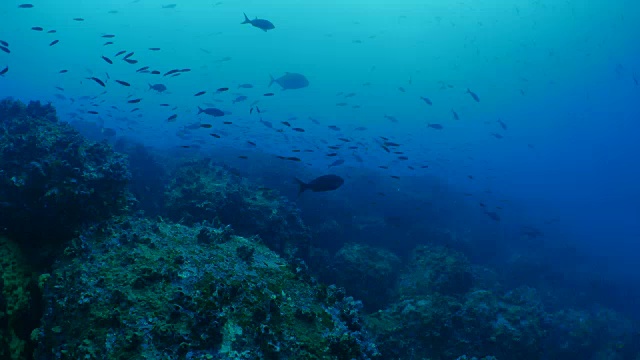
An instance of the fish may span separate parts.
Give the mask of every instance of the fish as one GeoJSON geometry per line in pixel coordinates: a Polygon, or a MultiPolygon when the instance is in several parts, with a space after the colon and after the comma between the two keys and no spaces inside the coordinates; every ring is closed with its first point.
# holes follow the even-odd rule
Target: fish
{"type": "Polygon", "coordinates": [[[405,93],[407,91],[402,87],[398,87],[398,90],[401,92],[405,93]]]}
{"type": "Polygon", "coordinates": [[[101,80],[95,77],[88,77],[90,78],[86,78],[92,80],[99,84],[100,86],[105,87],[106,87],[105,83],[101,80]]]}
{"type": "Polygon", "coordinates": [[[106,34],[101,36],[103,37],[101,38],[113,38],[116,36],[112,34],[106,34]]]}
{"type": "Polygon", "coordinates": [[[34,6],[33,4],[25,3],[26,4],[22,4],[18,5],[18,8],[22,8],[25,9],[29,8],[33,8],[34,6]]]}
{"type": "Polygon", "coordinates": [[[281,123],[286,126],[289,127],[291,127],[291,124],[290,123],[286,121],[282,121],[281,123]]]}
{"type": "Polygon", "coordinates": [[[209,108],[203,109],[199,107],[198,108],[198,114],[204,113],[205,114],[216,117],[221,117],[225,115],[225,114],[222,110],[215,108],[209,108]]]}
{"type": "Polygon", "coordinates": [[[491,218],[491,219],[495,221],[500,222],[501,219],[500,219],[499,215],[495,212],[493,212],[485,211],[485,214],[491,218]]]}
{"type": "Polygon", "coordinates": [[[295,127],[297,128],[292,128],[293,131],[300,132],[304,132],[306,131],[302,128],[301,128],[295,127]]]}
{"type": "Polygon", "coordinates": [[[130,52],[124,56],[123,59],[127,59],[131,57],[136,53],[134,52],[130,52]]]}
{"type": "Polygon", "coordinates": [[[178,73],[181,71],[178,69],[173,69],[169,71],[164,74],[163,76],[166,76],[178,73]]]}
{"type": "Polygon", "coordinates": [[[82,18],[76,17],[78,18],[73,18],[74,22],[75,21],[81,22],[85,20],[86,19],[82,18]]]}
{"type": "Polygon", "coordinates": [[[340,128],[339,127],[334,125],[332,125],[328,126],[329,129],[335,131],[340,131],[340,128]]]}
{"type": "Polygon", "coordinates": [[[167,90],[167,88],[165,85],[161,84],[148,84],[149,86],[149,90],[153,90],[158,92],[161,93],[167,90]]]}
{"type": "Polygon", "coordinates": [[[142,99],[140,98],[136,98],[138,99],[133,99],[128,101],[128,103],[132,104],[139,103],[140,103],[142,99]]]}
{"type": "Polygon", "coordinates": [[[257,146],[257,144],[255,142],[251,141],[247,141],[248,144],[252,146],[257,146]]]}
{"type": "Polygon", "coordinates": [[[421,96],[420,98],[428,105],[432,105],[432,101],[429,98],[421,96]]]}
{"type": "Polygon", "coordinates": [[[219,138],[217,139],[221,138],[221,136],[217,134],[213,133],[209,135],[215,138],[219,138]]]}
{"type": "Polygon", "coordinates": [[[635,86],[639,86],[639,82],[638,78],[636,74],[633,74],[633,80],[635,84],[635,86]]]}
{"type": "Polygon", "coordinates": [[[158,47],[152,47],[148,49],[151,51],[159,51],[162,49],[158,47]]]}
{"type": "Polygon", "coordinates": [[[470,95],[476,102],[480,102],[480,100],[478,96],[478,95],[473,92],[468,88],[467,89],[466,93],[470,95]]]}
{"type": "Polygon", "coordinates": [[[207,128],[208,129],[213,127],[213,125],[212,124],[204,123],[199,125],[201,126],[199,127],[203,128],[207,128]]]}
{"type": "Polygon", "coordinates": [[[345,161],[342,159],[338,159],[333,162],[328,166],[329,168],[337,166],[344,164],[345,161]]]}
{"type": "Polygon", "coordinates": [[[172,122],[176,120],[178,115],[176,114],[175,114],[171,115],[171,116],[167,118],[167,122],[172,122]]]}
{"type": "Polygon", "coordinates": [[[440,130],[444,129],[442,128],[444,127],[440,124],[435,123],[433,124],[428,124],[427,126],[433,129],[440,130]]]}
{"type": "Polygon", "coordinates": [[[142,72],[149,69],[149,66],[145,66],[143,67],[142,67],[136,70],[137,73],[142,72]]]}
{"type": "Polygon", "coordinates": [[[0,40],[0,45],[4,46],[9,47],[9,43],[3,40],[0,40]]]}
{"type": "Polygon", "coordinates": [[[243,155],[239,155],[241,156],[238,156],[238,158],[246,160],[247,158],[248,160],[248,156],[243,155]]]}
{"type": "Polygon", "coordinates": [[[405,161],[409,159],[407,156],[399,156],[398,159],[401,160],[405,161]]]}
{"type": "Polygon", "coordinates": [[[253,85],[252,84],[244,83],[246,84],[241,84],[237,87],[239,88],[243,88],[246,89],[253,88],[253,85]]]}
{"type": "Polygon", "coordinates": [[[193,95],[196,97],[201,96],[207,93],[205,92],[207,91],[201,91],[193,95]]]}
{"type": "Polygon", "coordinates": [[[59,40],[56,40],[52,41],[49,45],[49,46],[53,46],[59,43],[59,40]]]}
{"type": "Polygon", "coordinates": [[[236,103],[245,101],[247,98],[247,96],[241,95],[239,96],[238,96],[231,102],[234,104],[236,103]]]}
{"type": "Polygon", "coordinates": [[[159,75],[160,73],[160,71],[156,70],[155,70],[150,73],[154,75],[159,75]]]}
{"type": "Polygon", "coordinates": [[[35,26],[37,27],[32,27],[31,29],[35,31],[41,31],[45,30],[41,27],[35,26]]]}
{"type": "Polygon", "coordinates": [[[4,76],[9,70],[9,67],[8,66],[4,66],[6,67],[0,71],[0,76],[4,76]]]}
{"type": "Polygon", "coordinates": [[[507,130],[507,125],[500,119],[498,120],[497,121],[503,130],[507,130]]]}
{"type": "Polygon", "coordinates": [[[124,61],[130,64],[136,64],[139,62],[136,60],[125,58],[124,61]]]}
{"type": "Polygon", "coordinates": [[[222,88],[218,88],[216,91],[217,93],[224,92],[228,91],[230,89],[227,87],[220,87],[222,88]]]}
{"type": "Polygon", "coordinates": [[[491,133],[491,135],[498,139],[500,139],[504,138],[504,136],[500,134],[496,133],[491,133]]]}
{"type": "Polygon", "coordinates": [[[276,29],[273,23],[265,19],[258,19],[257,16],[254,20],[250,20],[247,15],[243,13],[245,19],[244,20],[241,24],[250,24],[254,27],[258,28],[266,32],[270,30],[276,29]]]}
{"type": "Polygon", "coordinates": [[[8,48],[4,46],[0,46],[0,50],[2,50],[4,52],[10,54],[8,53],[12,53],[11,52],[8,48]]]}
{"type": "Polygon", "coordinates": [[[50,30],[46,32],[49,34],[57,33],[57,30],[50,30]]]}
{"type": "Polygon", "coordinates": [[[304,75],[297,73],[286,72],[284,75],[276,79],[270,76],[270,81],[269,85],[270,87],[274,82],[281,86],[283,90],[294,89],[300,89],[309,86],[309,81],[304,75]]]}
{"type": "Polygon", "coordinates": [[[129,83],[121,80],[114,80],[118,83],[124,86],[129,87],[130,85],[129,83]]]}
{"type": "Polygon", "coordinates": [[[109,42],[105,42],[103,45],[103,46],[112,45],[115,43],[111,41],[107,41],[109,42]]]}
{"type": "Polygon", "coordinates": [[[62,70],[61,71],[60,69],[59,74],[63,74],[68,72],[68,70],[64,69],[62,70]]]}
{"type": "Polygon", "coordinates": [[[122,50],[115,54],[115,57],[117,57],[127,52],[125,51],[127,50],[122,50]]]}
{"type": "Polygon", "coordinates": [[[230,121],[224,121],[223,124],[227,125],[231,125],[233,123],[230,121]]]}
{"type": "Polygon", "coordinates": [[[98,115],[99,113],[96,111],[87,111],[88,114],[98,115]]]}
{"type": "Polygon", "coordinates": [[[454,109],[451,109],[452,114],[454,119],[457,120],[459,120],[459,117],[457,113],[454,109]]]}
{"type": "Polygon", "coordinates": [[[307,183],[304,182],[298,178],[294,178],[298,184],[299,188],[298,195],[308,190],[315,192],[324,192],[337,190],[339,188],[344,184],[344,179],[338,175],[330,174],[321,176],[307,183]]]}
{"type": "Polygon", "coordinates": [[[263,96],[268,97],[274,96],[274,93],[264,93],[263,96]]]}
{"type": "Polygon", "coordinates": [[[113,61],[108,58],[104,56],[101,56],[102,59],[109,64],[113,64],[113,61]]]}

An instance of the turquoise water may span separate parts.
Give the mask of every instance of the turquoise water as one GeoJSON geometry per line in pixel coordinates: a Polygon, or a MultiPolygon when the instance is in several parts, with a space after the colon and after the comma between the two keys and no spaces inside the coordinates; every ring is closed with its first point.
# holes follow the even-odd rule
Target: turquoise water
{"type": "Polygon", "coordinates": [[[248,157],[256,150],[273,155],[300,156],[308,172],[323,173],[335,158],[325,156],[328,145],[340,143],[339,137],[349,138],[358,148],[338,151],[346,163],[334,170],[343,176],[363,167],[377,170],[383,177],[399,176],[395,189],[402,194],[410,180],[432,175],[459,193],[473,193],[469,203],[483,202],[502,219],[497,224],[478,209],[479,217],[502,234],[524,222],[542,226],[552,238],[567,240],[604,258],[603,271],[637,278],[634,267],[640,228],[639,152],[640,50],[640,3],[629,1],[332,1],[312,2],[240,1],[178,1],[173,8],[162,8],[170,2],[144,1],[35,1],[32,8],[18,8],[19,2],[10,0],[0,3],[0,39],[9,43],[10,54],[0,52],[0,68],[10,67],[0,81],[0,96],[54,102],[61,120],[92,122],[157,148],[184,149],[185,153],[219,154],[221,149],[238,149],[248,157]],[[311,84],[305,89],[281,91],[276,85],[268,87],[270,75],[280,76],[287,72],[303,73],[311,84]],[[267,32],[242,23],[243,13],[272,21],[276,28],[267,32]],[[176,78],[135,72],[145,65],[151,70],[192,69],[176,78]],[[399,144],[408,162],[381,149],[381,135],[399,144]],[[208,103],[232,114],[214,119],[196,112],[208,103]],[[190,131],[188,138],[178,136],[187,124],[211,123],[213,128],[190,131]],[[139,63],[128,64],[114,54],[124,49],[139,63]],[[162,95],[148,89],[148,84],[164,83],[169,89],[162,95]],[[306,129],[304,133],[289,130],[281,121],[306,129]],[[273,123],[278,132],[261,125],[259,118],[273,123]],[[246,102],[231,104],[239,94],[249,96],[246,102]],[[93,76],[107,82],[105,89],[89,79],[93,76]],[[254,89],[237,89],[243,82],[254,84],[254,89]],[[291,149],[313,149],[313,153],[292,153],[291,149]],[[479,95],[478,103],[466,92],[467,88],[479,95]],[[445,128],[437,131],[426,125],[438,123],[445,128]],[[116,79],[131,83],[131,87],[118,86],[116,79]],[[127,104],[127,100],[142,98],[139,104],[127,104]],[[247,146],[247,140],[257,143],[257,150],[247,146]],[[434,105],[428,106],[420,97],[428,97],[434,105]],[[214,93],[221,87],[231,88],[225,93],[214,93]],[[175,122],[167,122],[168,116],[178,115],[175,122]],[[114,61],[111,65],[101,59],[102,55],[114,61]],[[211,138],[210,133],[222,134],[220,139],[211,138]],[[327,127],[331,125],[340,127],[339,133],[327,127]],[[249,111],[257,105],[263,112],[249,111]],[[30,30],[39,25],[44,31],[30,30]],[[452,108],[460,117],[453,119],[452,108]]]}

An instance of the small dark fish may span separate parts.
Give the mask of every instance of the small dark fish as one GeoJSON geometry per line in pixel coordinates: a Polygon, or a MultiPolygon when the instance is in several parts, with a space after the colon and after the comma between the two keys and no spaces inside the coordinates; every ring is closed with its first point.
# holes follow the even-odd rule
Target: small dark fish
{"type": "Polygon", "coordinates": [[[132,104],[139,103],[140,103],[142,99],[140,98],[136,99],[133,99],[128,101],[128,103],[132,104]]]}
{"type": "Polygon", "coordinates": [[[328,157],[334,157],[338,155],[338,154],[334,152],[335,153],[329,153],[325,155],[328,157]]]}
{"type": "Polygon", "coordinates": [[[9,70],[9,68],[7,65],[5,68],[0,71],[0,76],[4,76],[9,70]]]}
{"type": "Polygon", "coordinates": [[[118,83],[124,86],[128,87],[131,85],[127,82],[119,80],[114,80],[118,83]]]}
{"type": "Polygon", "coordinates": [[[221,138],[221,136],[217,134],[212,133],[212,134],[209,135],[213,137],[215,138],[219,138],[217,139],[221,138]]]}
{"type": "Polygon", "coordinates": [[[130,64],[136,64],[139,62],[136,60],[125,58],[124,61],[130,64]]]}
{"type": "Polygon", "coordinates": [[[203,128],[207,128],[208,129],[213,127],[212,124],[204,123],[199,125],[201,126],[199,127],[203,128]]]}
{"type": "Polygon", "coordinates": [[[398,159],[401,160],[405,161],[409,159],[407,156],[399,156],[398,159]]]}
{"type": "Polygon", "coordinates": [[[130,111],[132,113],[140,110],[140,108],[136,108],[138,107],[135,108],[130,111]]]}
{"type": "Polygon", "coordinates": [[[268,97],[274,96],[274,93],[267,93],[263,94],[263,96],[268,97]]]}
{"type": "Polygon", "coordinates": [[[149,66],[145,66],[143,67],[142,67],[136,70],[137,73],[142,72],[149,69],[149,66]]]}
{"type": "Polygon", "coordinates": [[[50,30],[46,32],[49,34],[53,34],[58,32],[55,30],[50,30]]]}
{"type": "Polygon", "coordinates": [[[298,162],[302,161],[301,160],[300,158],[296,157],[286,157],[285,160],[293,161],[298,162]]]}
{"type": "Polygon", "coordinates": [[[4,46],[0,46],[0,50],[1,50],[6,53],[11,53],[11,52],[8,48],[4,46]]]}
{"type": "Polygon", "coordinates": [[[85,20],[84,18],[73,18],[74,22],[75,21],[81,22],[85,20]]]}
{"type": "Polygon", "coordinates": [[[117,57],[127,52],[125,51],[127,50],[122,50],[115,54],[115,57],[117,57]]]}
{"type": "Polygon", "coordinates": [[[407,91],[402,87],[398,87],[398,90],[401,92],[405,93],[407,91]]]}
{"type": "Polygon", "coordinates": [[[507,130],[507,125],[500,119],[497,121],[503,130],[507,130]]]}
{"type": "Polygon", "coordinates": [[[101,38],[113,38],[116,36],[112,34],[106,34],[101,36],[103,37],[101,38]]]}
{"type": "Polygon", "coordinates": [[[242,155],[238,156],[238,158],[242,159],[246,159],[244,160],[248,159],[248,156],[247,156],[242,155]]]}
{"type": "Polygon", "coordinates": [[[96,111],[90,110],[92,111],[87,111],[88,114],[92,114],[95,115],[100,114],[96,111]]]}
{"type": "Polygon", "coordinates": [[[49,45],[49,46],[53,46],[59,43],[59,40],[56,40],[52,41],[49,45]]]}
{"type": "Polygon", "coordinates": [[[419,97],[428,105],[432,105],[432,102],[429,98],[425,97],[421,97],[423,96],[419,97]]]}
{"type": "Polygon", "coordinates": [[[201,91],[193,95],[196,97],[201,96],[207,93],[205,92],[207,91],[201,91]]]}
{"type": "Polygon", "coordinates": [[[105,46],[111,45],[115,44],[111,41],[107,41],[109,42],[106,42],[102,45],[105,46]]]}
{"type": "Polygon", "coordinates": [[[108,58],[104,56],[101,56],[102,59],[109,64],[113,64],[113,61],[108,58]]]}
{"type": "Polygon", "coordinates": [[[177,73],[178,73],[181,71],[178,69],[175,69],[171,70],[167,72],[162,76],[165,76],[171,75],[177,73]]]}
{"type": "Polygon", "coordinates": [[[32,27],[31,29],[35,31],[42,31],[45,30],[41,27],[32,27]]]}
{"type": "Polygon", "coordinates": [[[151,51],[159,51],[162,49],[158,47],[153,47],[148,49],[151,51]]]}
{"type": "Polygon", "coordinates": [[[57,86],[55,88],[60,91],[64,91],[64,88],[57,86]]]}
{"type": "Polygon", "coordinates": [[[282,121],[281,123],[286,126],[289,127],[291,127],[291,124],[290,123],[286,121],[282,121]]]}
{"type": "Polygon", "coordinates": [[[124,56],[123,59],[127,59],[131,57],[135,54],[134,52],[130,52],[124,56]]]}
{"type": "Polygon", "coordinates": [[[163,84],[149,84],[149,89],[161,93],[167,90],[167,87],[163,84]]]}
{"type": "Polygon", "coordinates": [[[244,14],[245,20],[240,24],[250,24],[255,27],[261,29],[266,32],[266,31],[270,30],[275,29],[275,26],[269,21],[268,20],[255,18],[254,20],[250,20],[247,16],[248,15],[244,14]]]}
{"type": "Polygon", "coordinates": [[[227,87],[223,87],[219,88],[215,91],[219,93],[221,92],[225,92],[229,90],[229,88],[227,87]]]}
{"type": "Polygon", "coordinates": [[[224,121],[223,124],[227,125],[231,125],[233,123],[230,121],[224,121]]]}
{"type": "Polygon", "coordinates": [[[499,215],[495,212],[488,212],[488,211],[484,213],[491,218],[491,219],[495,221],[500,222],[501,219],[500,219],[499,215]]]}
{"type": "Polygon", "coordinates": [[[399,176],[391,175],[390,177],[394,179],[400,179],[400,177],[399,176]]]}
{"type": "Polygon", "coordinates": [[[452,114],[455,120],[459,120],[459,117],[457,113],[454,109],[451,109],[452,114]]]}
{"type": "Polygon", "coordinates": [[[302,128],[299,128],[295,127],[297,128],[293,128],[291,129],[297,132],[304,132],[306,131],[302,128]]]}
{"type": "Polygon", "coordinates": [[[164,104],[160,104],[160,106],[165,107],[171,106],[169,105],[171,104],[162,103],[164,104]]]}
{"type": "Polygon", "coordinates": [[[255,142],[251,141],[247,141],[248,144],[252,146],[257,146],[257,144],[255,142]]]}
{"type": "Polygon", "coordinates": [[[61,70],[60,69],[59,74],[67,73],[69,71],[65,69],[61,70]]]}
{"type": "Polygon", "coordinates": [[[329,129],[335,131],[340,131],[340,128],[339,127],[334,125],[332,125],[328,126],[329,129]]]}
{"type": "Polygon", "coordinates": [[[203,109],[199,107],[198,108],[198,114],[204,113],[205,114],[216,117],[221,117],[225,115],[225,114],[222,110],[215,108],[209,108],[203,109]]]}
{"type": "Polygon", "coordinates": [[[1,40],[0,41],[0,45],[7,47],[9,47],[9,43],[5,41],[1,40]]]}
{"type": "Polygon", "coordinates": [[[19,8],[23,8],[24,9],[28,8],[32,8],[35,6],[32,4],[24,3],[26,4],[21,4],[17,7],[19,8]]]}
{"type": "Polygon", "coordinates": [[[467,89],[466,93],[468,93],[476,102],[480,102],[480,100],[478,96],[478,95],[473,92],[468,88],[467,89]]]}
{"type": "Polygon", "coordinates": [[[498,139],[503,139],[504,137],[503,135],[496,133],[491,133],[491,135],[498,139]]]}
{"type": "Polygon", "coordinates": [[[396,118],[393,116],[388,115],[384,115],[384,119],[385,118],[389,120],[394,123],[397,123],[398,122],[397,118],[396,118]]]}
{"type": "Polygon", "coordinates": [[[339,159],[333,162],[328,166],[329,168],[332,167],[338,166],[344,164],[345,161],[343,159],[339,159]]]}
{"type": "Polygon", "coordinates": [[[240,88],[244,88],[246,89],[253,88],[253,85],[251,84],[245,83],[247,84],[242,84],[237,87],[240,88]]]}
{"type": "Polygon", "coordinates": [[[168,116],[167,122],[172,122],[176,120],[178,115],[176,114],[171,115],[169,118],[168,116]]]}
{"type": "Polygon", "coordinates": [[[428,124],[428,127],[438,130],[442,130],[443,128],[444,127],[440,124],[434,123],[436,124],[428,124]]]}
{"type": "Polygon", "coordinates": [[[86,78],[92,80],[99,84],[100,86],[105,87],[106,87],[105,83],[101,80],[95,77],[89,77],[91,78],[86,78]]]}

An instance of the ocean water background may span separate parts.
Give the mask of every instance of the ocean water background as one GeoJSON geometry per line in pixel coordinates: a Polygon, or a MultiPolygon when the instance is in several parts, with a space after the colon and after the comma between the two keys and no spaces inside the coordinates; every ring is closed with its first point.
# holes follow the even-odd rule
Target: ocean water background
{"type": "MultiPolygon", "coordinates": [[[[640,3],[629,1],[332,1],[315,2],[249,1],[179,1],[174,8],[163,8],[170,1],[36,1],[34,9],[18,9],[19,1],[0,2],[0,38],[10,43],[11,54],[0,53],[0,68],[9,65],[9,72],[0,79],[0,97],[54,102],[61,121],[84,119],[153,147],[186,156],[215,156],[249,172],[272,171],[268,176],[288,185],[295,175],[308,179],[331,171],[347,178],[346,186],[333,195],[363,211],[355,217],[374,210],[407,222],[447,221],[455,231],[482,234],[483,241],[520,246],[519,228],[524,225],[536,226],[546,235],[532,247],[571,248],[590,259],[583,270],[636,296],[640,278],[636,263],[640,233],[640,146],[638,141],[640,113],[640,41],[640,3]],[[275,86],[268,88],[269,75],[279,76],[288,71],[306,74],[311,86],[302,90],[281,91],[275,86]],[[339,152],[346,164],[328,170],[327,145],[339,143],[338,137],[352,138],[359,149],[339,152]],[[206,101],[232,113],[223,119],[235,122],[229,128],[196,112],[206,101]],[[266,32],[241,23],[244,13],[273,21],[277,29],[266,32]],[[260,117],[277,125],[293,116],[292,124],[307,131],[279,133],[259,124],[260,117]],[[134,72],[144,65],[163,71],[190,67],[191,72],[172,78],[134,72]],[[403,161],[381,149],[380,135],[398,143],[409,160],[403,161]],[[285,164],[271,155],[293,155],[291,149],[315,148],[315,152],[301,154],[302,164],[285,164]],[[210,121],[215,129],[180,133],[187,124],[210,121]],[[98,115],[86,114],[90,103],[68,99],[98,96],[98,115]],[[120,50],[135,51],[136,66],[113,57],[120,50]],[[148,90],[148,83],[165,83],[169,90],[161,95],[148,90]],[[373,194],[382,190],[386,195],[373,210],[368,208],[373,194]],[[413,199],[428,199],[428,207],[402,207],[413,199]],[[106,78],[111,78],[105,90],[86,77],[106,78]],[[250,104],[257,99],[262,114],[249,114],[250,104]],[[249,96],[246,103],[230,104],[238,93],[249,96]],[[259,157],[261,161],[236,160],[238,154],[259,157]],[[113,83],[114,78],[132,83],[130,89],[113,83]],[[63,88],[65,99],[55,98],[56,86],[63,88]],[[237,89],[242,82],[256,85],[252,90],[237,89]],[[501,221],[493,221],[485,212],[497,212],[501,221]],[[230,87],[229,93],[213,94],[219,87],[230,87]],[[479,103],[466,93],[467,87],[479,96],[479,103]],[[443,124],[443,131],[427,127],[429,123],[443,124]],[[115,60],[112,66],[99,58],[103,55],[115,60]],[[143,98],[140,104],[126,104],[132,98],[143,98]],[[200,98],[192,96],[203,89],[209,92],[200,98]],[[214,142],[209,132],[224,134],[214,142]],[[178,114],[177,122],[165,121],[172,114],[178,114]],[[433,106],[426,105],[421,96],[431,98],[433,106]],[[43,26],[44,32],[31,31],[32,26],[43,26]],[[258,143],[257,149],[247,145],[246,140],[258,143]],[[159,107],[163,102],[177,109],[159,107]],[[461,119],[453,120],[452,108],[461,119]],[[261,96],[273,90],[275,97],[261,96]],[[114,33],[115,39],[100,38],[114,33]],[[200,148],[181,149],[196,144],[200,148]]],[[[307,214],[327,203],[317,194],[297,199],[307,214]]],[[[631,297],[619,297],[618,305],[633,313],[631,297]]],[[[560,257],[547,264],[567,271],[560,257]]],[[[380,245],[404,248],[390,238],[380,245]]]]}

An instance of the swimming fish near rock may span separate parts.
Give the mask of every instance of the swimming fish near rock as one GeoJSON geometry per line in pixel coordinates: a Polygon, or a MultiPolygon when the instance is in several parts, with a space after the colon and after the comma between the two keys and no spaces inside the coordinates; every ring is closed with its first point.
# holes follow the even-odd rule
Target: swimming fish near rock
{"type": "Polygon", "coordinates": [[[149,84],[149,89],[152,90],[156,91],[160,93],[161,93],[167,90],[167,88],[165,85],[161,84],[149,84]]]}
{"type": "Polygon", "coordinates": [[[296,178],[295,179],[299,185],[299,194],[300,194],[307,190],[310,190],[314,192],[323,192],[336,190],[344,184],[344,180],[341,176],[330,174],[332,175],[327,175],[321,176],[315,179],[308,183],[306,183],[296,178]]]}
{"type": "Polygon", "coordinates": [[[309,82],[307,78],[303,75],[298,73],[294,73],[286,72],[285,75],[278,78],[273,78],[273,76],[270,77],[270,81],[269,86],[271,86],[274,82],[281,86],[283,90],[292,89],[300,89],[309,86],[309,82]]]}
{"type": "Polygon", "coordinates": [[[265,19],[258,19],[257,16],[254,20],[250,20],[247,15],[243,13],[245,20],[240,24],[250,24],[255,27],[261,29],[266,32],[266,31],[270,30],[275,29],[275,28],[274,24],[269,21],[265,19]]]}

